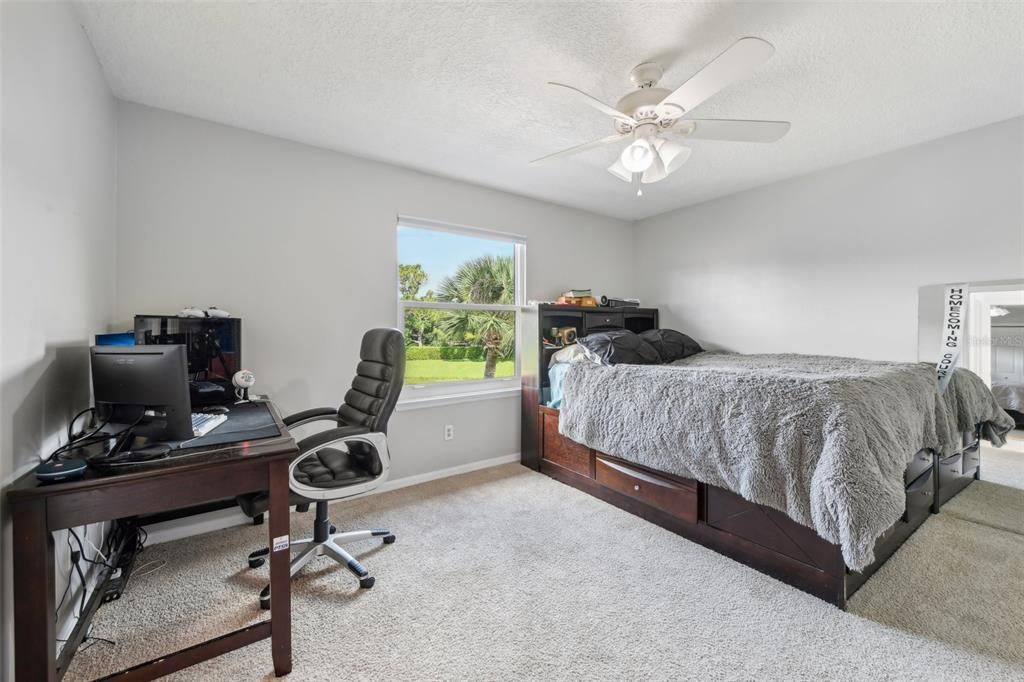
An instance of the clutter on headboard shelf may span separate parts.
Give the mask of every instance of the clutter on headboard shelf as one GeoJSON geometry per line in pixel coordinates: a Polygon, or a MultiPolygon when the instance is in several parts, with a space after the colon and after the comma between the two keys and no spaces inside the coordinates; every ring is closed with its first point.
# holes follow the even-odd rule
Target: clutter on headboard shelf
{"type": "Polygon", "coordinates": [[[636,308],[640,307],[640,300],[637,298],[614,298],[601,295],[600,300],[601,305],[606,307],[627,308],[636,308]]]}
{"type": "Polygon", "coordinates": [[[598,307],[598,300],[594,297],[591,289],[571,289],[562,294],[558,299],[556,303],[560,305],[569,305],[587,307],[598,307]]]}
{"type": "Polygon", "coordinates": [[[598,307],[598,301],[592,296],[578,297],[560,296],[556,302],[559,305],[575,306],[588,307],[598,307]]]}
{"type": "Polygon", "coordinates": [[[602,296],[600,300],[602,306],[617,308],[636,308],[640,307],[640,300],[637,298],[618,298],[602,296]]]}

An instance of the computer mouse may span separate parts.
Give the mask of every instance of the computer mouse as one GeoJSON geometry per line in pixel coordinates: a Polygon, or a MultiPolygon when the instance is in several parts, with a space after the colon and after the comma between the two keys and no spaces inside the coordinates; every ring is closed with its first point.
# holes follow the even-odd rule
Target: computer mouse
{"type": "Polygon", "coordinates": [[[213,414],[226,414],[229,412],[229,408],[222,406],[213,406],[202,409],[204,413],[213,414]]]}

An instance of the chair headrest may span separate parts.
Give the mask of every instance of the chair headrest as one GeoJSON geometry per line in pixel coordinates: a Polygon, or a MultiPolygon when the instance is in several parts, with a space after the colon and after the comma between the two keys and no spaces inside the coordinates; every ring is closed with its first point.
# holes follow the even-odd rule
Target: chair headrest
{"type": "Polygon", "coordinates": [[[360,356],[362,360],[394,366],[400,362],[404,349],[404,336],[398,329],[379,328],[367,331],[364,335],[361,344],[360,356]]]}

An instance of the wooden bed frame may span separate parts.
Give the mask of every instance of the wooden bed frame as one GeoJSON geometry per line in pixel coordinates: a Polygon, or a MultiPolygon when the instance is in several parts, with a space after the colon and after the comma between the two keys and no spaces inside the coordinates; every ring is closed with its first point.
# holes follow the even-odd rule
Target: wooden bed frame
{"type": "Polygon", "coordinates": [[[523,443],[523,464],[590,494],[844,609],[848,598],[889,558],[938,507],[968,485],[980,472],[977,441],[954,456],[940,461],[927,449],[917,453],[906,471],[906,510],[902,519],[880,537],[875,548],[876,561],[862,572],[851,572],[844,563],[840,548],[776,510],[749,502],[732,492],[696,481],[659,472],[598,452],[558,434],[559,410],[535,405],[538,426],[535,443],[523,443]]]}
{"type": "Polygon", "coordinates": [[[962,451],[942,460],[926,449],[915,454],[905,473],[906,505],[904,516],[878,539],[875,549],[876,561],[862,572],[849,571],[844,562],[839,548],[777,510],[750,502],[724,489],[639,466],[589,448],[558,434],[559,411],[545,406],[549,361],[557,349],[553,332],[567,326],[575,328],[580,337],[596,331],[621,328],[638,332],[659,327],[659,314],[656,308],[588,308],[542,304],[526,308],[521,314],[522,364],[522,464],[657,524],[840,607],[930,515],[980,475],[979,429],[964,435],[962,451]]]}

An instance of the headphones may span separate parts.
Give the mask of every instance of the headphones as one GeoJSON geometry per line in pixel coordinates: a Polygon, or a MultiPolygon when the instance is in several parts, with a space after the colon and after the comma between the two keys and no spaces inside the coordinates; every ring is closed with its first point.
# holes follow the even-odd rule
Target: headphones
{"type": "Polygon", "coordinates": [[[255,383],[255,375],[249,370],[243,369],[236,372],[232,378],[232,383],[235,387],[235,393],[237,398],[241,401],[249,401],[248,391],[255,383]]]}

